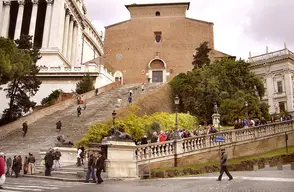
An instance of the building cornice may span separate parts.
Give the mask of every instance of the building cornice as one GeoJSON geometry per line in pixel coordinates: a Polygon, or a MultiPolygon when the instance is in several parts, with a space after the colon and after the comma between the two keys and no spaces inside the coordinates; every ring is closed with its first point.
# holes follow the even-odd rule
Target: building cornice
{"type": "Polygon", "coordinates": [[[67,7],[68,5],[70,10],[74,15],[76,19],[77,19],[80,24],[80,26],[83,28],[81,29],[85,29],[85,20],[84,22],[85,18],[84,15],[80,10],[78,7],[78,6],[75,1],[71,0],[66,0],[67,4],[67,7]]]}

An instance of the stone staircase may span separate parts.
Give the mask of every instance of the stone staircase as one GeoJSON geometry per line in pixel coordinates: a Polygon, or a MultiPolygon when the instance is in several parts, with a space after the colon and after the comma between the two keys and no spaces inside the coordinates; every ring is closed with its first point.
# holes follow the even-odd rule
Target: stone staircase
{"type": "Polygon", "coordinates": [[[87,100],[87,109],[82,111],[81,117],[77,117],[76,105],[69,107],[66,109],[44,117],[29,125],[27,136],[23,139],[21,130],[18,131],[0,141],[0,151],[5,153],[7,156],[18,155],[27,155],[31,152],[37,155],[40,149],[53,147],[57,140],[56,139],[58,135],[64,135],[66,139],[76,142],[82,138],[84,133],[86,132],[91,124],[99,122],[111,118],[112,112],[119,96],[122,100],[122,107],[128,104],[129,89],[133,89],[133,101],[143,94],[151,91],[161,86],[163,84],[145,84],[145,90],[142,94],[141,88],[141,84],[129,84],[120,86],[87,100]],[[61,132],[57,132],[56,128],[56,124],[60,119],[62,122],[62,128],[61,132]]]}

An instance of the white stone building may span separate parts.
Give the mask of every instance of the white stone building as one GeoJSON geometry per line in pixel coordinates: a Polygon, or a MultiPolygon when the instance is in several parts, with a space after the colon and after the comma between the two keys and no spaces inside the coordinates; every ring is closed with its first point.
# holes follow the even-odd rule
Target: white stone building
{"type": "MultiPolygon", "coordinates": [[[[86,15],[86,9],[83,0],[0,0],[0,36],[15,40],[19,38],[21,34],[28,34],[33,36],[33,40],[34,46],[39,47],[42,57],[36,64],[40,67],[39,78],[43,81],[39,91],[33,99],[39,104],[42,99],[50,94],[54,90],[61,89],[65,92],[70,92],[76,88],[76,83],[86,74],[90,74],[95,80],[95,88],[100,87],[108,84],[114,81],[114,77],[109,67],[105,66],[102,62],[98,63],[90,63],[88,62],[103,55],[103,43],[101,34],[98,33],[89,20],[86,15]]],[[[0,90],[0,98],[5,97],[5,93],[0,90]]],[[[1,105],[0,114],[6,106],[1,105]]]]}
{"type": "Polygon", "coordinates": [[[294,113],[294,98],[293,100],[294,92],[293,87],[294,79],[294,53],[287,49],[286,43],[284,49],[272,52],[268,52],[268,47],[265,54],[260,55],[252,57],[250,53],[249,61],[251,64],[251,69],[256,75],[260,76],[263,80],[266,91],[265,90],[265,95],[262,99],[263,102],[267,102],[270,106],[269,111],[271,114],[275,113],[279,113],[283,111],[294,113]]]}

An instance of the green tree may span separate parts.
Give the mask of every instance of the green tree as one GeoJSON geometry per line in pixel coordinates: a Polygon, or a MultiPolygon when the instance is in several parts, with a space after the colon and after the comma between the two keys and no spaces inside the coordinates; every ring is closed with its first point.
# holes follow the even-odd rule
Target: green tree
{"type": "Polygon", "coordinates": [[[9,104],[9,108],[5,109],[2,116],[1,123],[2,125],[13,121],[22,116],[22,112],[28,112],[30,108],[35,106],[37,104],[29,99],[36,94],[39,89],[41,82],[37,77],[39,70],[36,65],[36,61],[41,58],[40,57],[39,49],[33,48],[31,41],[32,37],[27,35],[22,35],[19,40],[16,40],[16,44],[17,48],[10,60],[12,67],[10,74],[11,78],[5,91],[8,91],[6,96],[10,99],[9,104]]]}
{"type": "Polygon", "coordinates": [[[82,80],[77,83],[77,86],[76,91],[78,94],[82,94],[92,90],[94,89],[93,80],[89,75],[88,73],[87,75],[82,78],[82,80]]]}
{"type": "Polygon", "coordinates": [[[194,67],[194,69],[203,67],[204,65],[208,65],[210,64],[209,53],[211,50],[212,49],[208,48],[208,42],[204,42],[200,44],[200,46],[195,49],[196,53],[197,54],[193,55],[193,60],[192,64],[194,67]]]}
{"type": "Polygon", "coordinates": [[[180,108],[182,112],[188,111],[197,116],[200,120],[205,121],[211,120],[211,116],[213,113],[213,107],[215,102],[217,102],[219,107],[219,111],[222,117],[222,122],[227,123],[231,122],[236,118],[244,118],[246,115],[245,102],[248,102],[248,111],[250,117],[260,117],[262,116],[267,117],[268,111],[268,107],[261,104],[259,99],[263,97],[265,90],[262,81],[249,70],[249,64],[242,60],[237,60],[226,58],[221,60],[215,61],[209,65],[206,65],[201,68],[197,68],[192,71],[190,71],[185,74],[183,73],[175,77],[170,83],[172,87],[173,93],[179,95],[183,104],[183,108],[180,108]]]}
{"type": "MultiPolygon", "coordinates": [[[[8,83],[9,80],[11,80],[11,71],[13,66],[12,65],[11,60],[14,56],[15,50],[16,52],[16,47],[14,43],[11,40],[0,37],[0,85],[2,85],[8,83]]],[[[0,86],[0,90],[2,89],[0,86]]]]}

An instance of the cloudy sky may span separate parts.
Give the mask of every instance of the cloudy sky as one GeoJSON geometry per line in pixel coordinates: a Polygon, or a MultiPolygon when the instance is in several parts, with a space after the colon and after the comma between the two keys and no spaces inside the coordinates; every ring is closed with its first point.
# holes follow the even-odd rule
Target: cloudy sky
{"type": "MultiPolygon", "coordinates": [[[[187,17],[208,21],[214,23],[215,48],[220,51],[233,55],[247,59],[250,51],[252,55],[263,54],[268,46],[270,52],[276,50],[283,49],[285,41],[287,43],[287,47],[294,52],[294,0],[191,0],[190,8],[187,13],[187,17]]],[[[103,31],[105,26],[129,19],[130,17],[128,10],[123,5],[136,3],[138,4],[151,3],[174,2],[188,2],[188,0],[84,0],[87,8],[87,12],[88,16],[98,30],[103,31]]]]}

